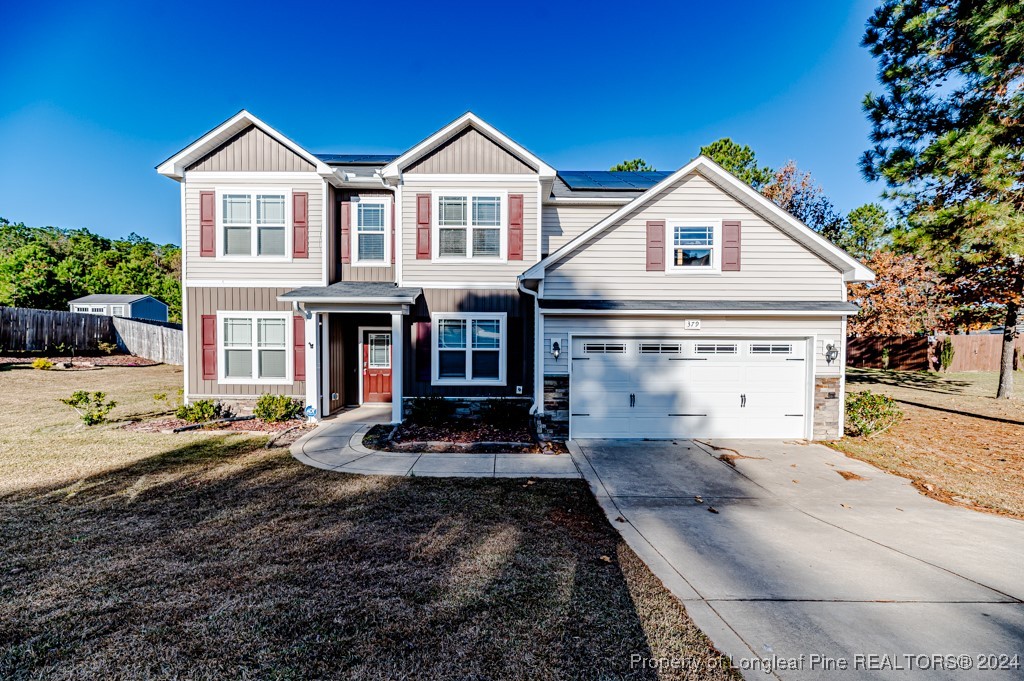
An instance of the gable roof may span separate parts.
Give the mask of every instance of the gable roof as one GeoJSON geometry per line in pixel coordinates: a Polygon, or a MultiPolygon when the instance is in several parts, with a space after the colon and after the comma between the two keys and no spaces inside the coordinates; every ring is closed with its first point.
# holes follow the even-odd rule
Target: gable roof
{"type": "Polygon", "coordinates": [[[535,169],[542,178],[552,178],[557,174],[553,168],[510,138],[491,126],[471,112],[467,112],[425,139],[384,166],[380,173],[382,177],[396,178],[404,168],[429,154],[429,153],[469,127],[474,128],[497,144],[516,156],[535,169]]]}
{"type": "Polygon", "coordinates": [[[185,168],[226,142],[240,132],[251,126],[255,126],[300,157],[312,164],[318,174],[325,177],[333,176],[334,172],[329,165],[244,109],[206,133],[198,139],[158,165],[155,169],[161,174],[180,181],[184,176],[185,168]]]}
{"type": "Polygon", "coordinates": [[[542,279],[548,266],[558,262],[582,247],[585,243],[651,202],[669,189],[679,180],[692,173],[697,172],[737,200],[761,216],[770,223],[843,273],[844,281],[869,281],[874,279],[874,273],[855,258],[830,242],[801,221],[775,204],[706,156],[699,156],[646,191],[530,268],[522,275],[520,279],[542,279]]]}
{"type": "Polygon", "coordinates": [[[69,301],[69,304],[130,304],[147,298],[151,298],[157,302],[167,305],[149,294],[131,295],[109,294],[91,294],[69,301]]]}

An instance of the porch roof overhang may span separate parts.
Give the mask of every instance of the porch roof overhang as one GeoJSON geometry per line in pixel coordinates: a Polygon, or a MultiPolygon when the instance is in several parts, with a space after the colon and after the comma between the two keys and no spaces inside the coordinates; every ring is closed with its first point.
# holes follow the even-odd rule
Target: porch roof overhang
{"type": "Polygon", "coordinates": [[[339,282],[326,286],[313,286],[301,287],[278,296],[279,301],[292,303],[296,306],[308,311],[341,312],[400,312],[407,313],[409,308],[422,293],[422,289],[413,287],[400,287],[393,283],[381,282],[339,282]]]}
{"type": "Polygon", "coordinates": [[[787,315],[810,316],[852,315],[857,313],[859,306],[847,301],[749,301],[727,300],[608,300],[586,299],[548,299],[540,298],[539,303],[542,312],[552,314],[659,314],[663,315],[682,314],[691,314],[751,316],[783,316],[787,315]]]}

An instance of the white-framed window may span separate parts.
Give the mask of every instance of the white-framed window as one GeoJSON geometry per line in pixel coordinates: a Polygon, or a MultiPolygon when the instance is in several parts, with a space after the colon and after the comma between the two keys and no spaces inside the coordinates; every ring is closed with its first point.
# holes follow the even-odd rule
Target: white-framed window
{"type": "Polygon", "coordinates": [[[390,203],[386,199],[374,197],[370,198],[355,197],[351,203],[352,264],[367,266],[383,266],[390,265],[390,257],[391,245],[390,241],[391,217],[390,203]]]}
{"type": "Polygon", "coordinates": [[[391,334],[387,332],[379,333],[368,333],[368,367],[372,369],[386,369],[391,368],[391,334]]]}
{"type": "Polygon", "coordinates": [[[122,317],[125,316],[125,305],[111,305],[111,316],[118,316],[122,317]]]}
{"type": "Polygon", "coordinates": [[[244,312],[222,311],[217,313],[218,369],[219,381],[223,383],[254,384],[287,384],[292,382],[293,371],[292,334],[291,312],[244,312]]]}
{"type": "Polygon", "coordinates": [[[692,222],[678,222],[666,221],[666,243],[669,245],[667,271],[677,273],[703,273],[720,271],[721,245],[720,221],[692,222]]]}
{"type": "Polygon", "coordinates": [[[290,260],[292,235],[291,222],[291,189],[274,188],[260,189],[225,189],[217,190],[216,200],[217,232],[216,252],[219,258],[227,260],[235,259],[290,260]]]}
{"type": "Polygon", "coordinates": [[[455,261],[475,259],[502,261],[507,257],[507,196],[506,192],[453,190],[449,191],[438,191],[433,193],[432,228],[433,259],[438,260],[455,261]]]}
{"type": "Polygon", "coordinates": [[[507,343],[506,335],[507,319],[506,313],[435,313],[432,317],[432,385],[502,385],[506,385],[507,343]]]}

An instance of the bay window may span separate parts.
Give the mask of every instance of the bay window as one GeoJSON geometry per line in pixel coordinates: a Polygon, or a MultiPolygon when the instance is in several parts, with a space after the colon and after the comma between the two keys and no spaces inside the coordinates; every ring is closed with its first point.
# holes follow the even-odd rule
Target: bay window
{"type": "Polygon", "coordinates": [[[477,193],[457,191],[435,194],[435,227],[436,238],[435,259],[500,259],[504,257],[505,243],[504,233],[505,221],[505,197],[504,193],[486,192],[477,193]]]}
{"type": "Polygon", "coordinates": [[[227,383],[289,383],[291,371],[290,342],[290,313],[218,312],[219,367],[220,381],[227,383]]]}
{"type": "Polygon", "coordinates": [[[285,257],[288,252],[289,232],[288,228],[290,193],[283,190],[225,190],[220,193],[219,210],[220,227],[218,233],[220,255],[228,257],[285,257]]]}
{"type": "Polygon", "coordinates": [[[432,384],[468,384],[505,385],[506,349],[506,314],[464,313],[436,313],[433,317],[433,367],[432,384]]]}

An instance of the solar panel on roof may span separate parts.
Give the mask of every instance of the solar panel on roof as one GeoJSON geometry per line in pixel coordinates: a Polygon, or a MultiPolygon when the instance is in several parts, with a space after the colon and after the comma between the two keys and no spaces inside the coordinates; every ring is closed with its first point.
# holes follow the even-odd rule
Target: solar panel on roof
{"type": "Polygon", "coordinates": [[[399,156],[392,154],[316,154],[317,158],[326,163],[333,164],[387,164],[399,156]]]}
{"type": "Polygon", "coordinates": [[[565,184],[574,190],[640,191],[648,189],[670,175],[671,171],[638,172],[620,171],[560,171],[559,175],[565,184]]]}

